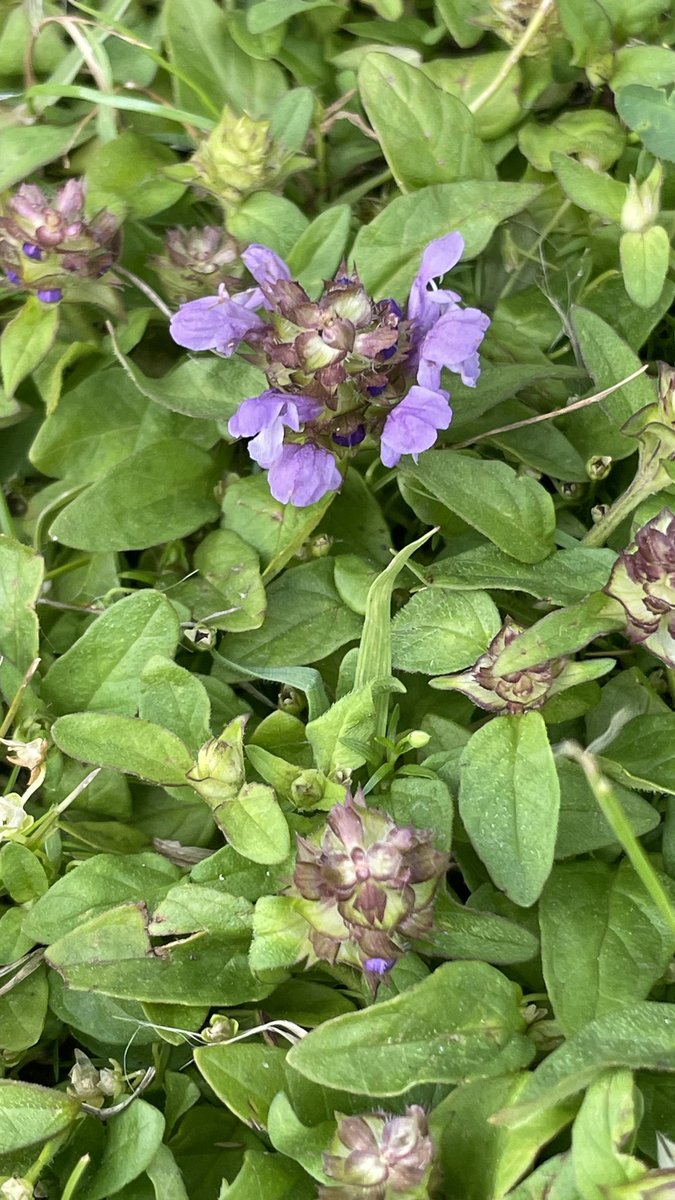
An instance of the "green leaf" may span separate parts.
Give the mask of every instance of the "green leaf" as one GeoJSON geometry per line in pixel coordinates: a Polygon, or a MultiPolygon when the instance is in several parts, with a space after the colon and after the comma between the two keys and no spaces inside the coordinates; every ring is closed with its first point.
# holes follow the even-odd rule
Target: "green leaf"
{"type": "Polygon", "coordinates": [[[43,963],[35,971],[15,985],[4,995],[0,997],[0,1046],[8,1057],[17,1054],[37,1044],[42,1034],[49,1008],[49,987],[46,968],[43,963]]]}
{"type": "MultiPolygon", "coordinates": [[[[595,313],[575,305],[572,309],[572,326],[584,362],[597,388],[602,390],[615,384],[640,368],[641,364],[638,357],[612,328],[595,313]]],[[[655,402],[655,389],[652,381],[641,375],[602,401],[599,406],[616,428],[620,429],[631,416],[646,406],[655,402]]]]}
{"type": "Polygon", "coordinates": [[[47,891],[49,886],[47,876],[39,858],[26,846],[16,841],[7,841],[0,850],[0,879],[9,896],[18,904],[23,904],[35,902],[47,891]]]}
{"type": "Polygon", "coordinates": [[[431,1116],[431,1131],[440,1149],[440,1158],[446,1182],[446,1200],[484,1200],[503,1197],[531,1165],[538,1152],[569,1120],[574,1111],[570,1106],[551,1109],[521,1128],[513,1130],[493,1125],[489,1119],[499,1109],[516,1102],[528,1080],[528,1073],[520,1072],[501,1077],[461,1084],[435,1108],[431,1116]]]}
{"type": "Polygon", "coordinates": [[[498,224],[524,208],[537,197],[541,189],[539,184],[480,181],[463,181],[432,186],[395,199],[366,226],[361,227],[354,246],[354,256],[366,288],[377,296],[392,296],[402,303],[407,297],[410,286],[419,269],[423,251],[431,241],[452,230],[458,230],[465,239],[464,259],[473,258],[484,249],[498,224]]]}
{"type": "Polygon", "coordinates": [[[626,185],[606,174],[598,171],[566,155],[554,150],[550,155],[551,166],[565,195],[576,205],[583,210],[593,213],[614,224],[620,224],[623,206],[627,195],[626,185]]]}
{"type": "Polygon", "coordinates": [[[289,855],[291,846],[289,828],[271,787],[253,782],[244,785],[235,798],[220,805],[214,809],[214,818],[232,846],[241,856],[257,863],[274,864],[284,861],[289,855]]]}
{"type": "Polygon", "coordinates": [[[617,736],[603,752],[606,767],[616,764],[625,773],[627,781],[637,787],[653,791],[664,791],[675,795],[675,715],[671,713],[658,714],[646,714],[635,717],[624,725],[617,736]]]}
{"type": "Polygon", "coordinates": [[[386,802],[386,810],[399,825],[410,825],[432,832],[435,846],[442,850],[450,850],[454,815],[452,795],[442,779],[400,775],[393,779],[386,802]]]}
{"type": "Polygon", "coordinates": [[[501,619],[497,608],[487,592],[456,592],[430,588],[415,593],[406,606],[396,614],[392,624],[392,648],[393,664],[396,669],[406,671],[419,671],[428,675],[458,670],[471,665],[486,651],[488,645],[501,627],[501,619]]]}
{"type": "Polygon", "coordinates": [[[228,231],[241,242],[262,242],[283,257],[287,255],[309,225],[309,220],[297,206],[288,199],[270,192],[256,192],[245,200],[228,219],[228,231]]]}
{"type": "Polygon", "coordinates": [[[552,171],[551,152],[560,152],[566,155],[582,154],[587,157],[592,157],[600,169],[606,169],[612,166],[622,153],[625,143],[625,134],[614,114],[602,109],[584,109],[580,110],[564,111],[553,120],[545,123],[529,121],[520,130],[518,140],[520,150],[537,171],[552,171]]]}
{"type": "Polygon", "coordinates": [[[201,1074],[220,1100],[241,1120],[256,1127],[266,1127],[269,1108],[276,1093],[283,1089],[285,1082],[285,1065],[286,1051],[280,1047],[257,1045],[234,1044],[199,1047],[195,1052],[195,1062],[201,1074]]]}
{"type": "Polygon", "coordinates": [[[249,669],[270,666],[277,663],[292,666],[311,663],[323,658],[346,643],[358,638],[361,628],[361,619],[343,604],[335,588],[332,560],[325,558],[288,570],[271,584],[267,592],[268,606],[267,617],[261,629],[245,633],[228,635],[223,648],[230,659],[245,663],[249,669]]]}
{"type": "Polygon", "coordinates": [[[148,927],[149,934],[154,937],[178,936],[193,933],[211,933],[225,937],[245,938],[252,925],[252,905],[244,899],[219,890],[183,881],[175,887],[171,887],[155,909],[148,927]]]}
{"type": "Polygon", "coordinates": [[[319,8],[336,9],[337,5],[328,0],[257,0],[247,11],[247,26],[252,34],[261,34],[281,24],[297,14],[319,8]]]}
{"type": "Polygon", "coordinates": [[[333,277],[343,259],[351,224],[351,211],[348,205],[342,204],[328,209],[318,215],[299,237],[287,258],[292,274],[312,296],[319,292],[323,281],[333,277]]]}
{"type": "Polygon", "coordinates": [[[573,606],[550,613],[521,634],[508,646],[500,657],[500,672],[509,673],[539,665],[556,656],[570,654],[586,645],[602,634],[621,629],[626,619],[619,615],[618,605],[602,593],[593,593],[573,606]]]}
{"type": "MultiPolygon", "coordinates": [[[[140,394],[165,409],[201,421],[215,420],[224,423],[233,415],[243,400],[264,390],[266,379],[260,370],[237,356],[226,358],[214,356],[185,358],[174,368],[160,379],[148,378],[130,358],[125,358],[125,370],[140,394]]],[[[184,427],[192,430],[190,440],[197,440],[198,427],[191,422],[184,427]]]]}
{"type": "Polygon", "coordinates": [[[139,706],[139,716],[144,720],[160,725],[180,738],[194,754],[210,736],[210,700],[205,686],[195,674],[165,658],[157,656],[148,660],[143,667],[140,683],[139,706]]]}
{"type": "Polygon", "coordinates": [[[273,1100],[269,1110],[268,1121],[268,1134],[275,1149],[285,1156],[295,1160],[319,1182],[329,1182],[323,1170],[323,1155],[328,1152],[335,1133],[335,1122],[331,1120],[309,1127],[301,1123],[285,1092],[280,1090],[273,1100]]]}
{"type": "Polygon", "coordinates": [[[358,1013],[345,1015],[317,1028],[292,1048],[288,1056],[289,1066],[314,1082],[368,1096],[397,1096],[413,1085],[426,1082],[454,1083],[470,1077],[500,1074],[528,1064],[534,1048],[524,1035],[524,1024],[519,1005],[520,989],[487,964],[458,962],[441,965],[431,976],[401,994],[358,1013]]]}
{"type": "Polygon", "coordinates": [[[87,212],[94,214],[105,208],[113,213],[137,219],[145,219],[170,207],[178,201],[185,190],[185,184],[175,182],[166,176],[165,169],[175,164],[177,160],[173,152],[154,138],[126,130],[110,141],[99,145],[88,160],[86,173],[87,193],[87,212]]]}
{"type": "Polygon", "coordinates": [[[133,717],[138,705],[142,671],[149,659],[156,655],[172,658],[178,643],[180,628],[175,609],[163,595],[150,589],[132,594],[118,601],[91,624],[84,633],[49,669],[42,683],[42,696],[57,715],[89,709],[116,712],[133,717]]]}
{"type": "Polygon", "coordinates": [[[58,407],[41,426],[30,450],[31,462],[45,474],[78,482],[92,482],[134,453],[164,438],[184,439],[207,448],[217,440],[217,429],[209,423],[196,423],[179,415],[172,415],[140,393],[133,381],[117,366],[90,376],[61,399],[58,407]]]}
{"type": "Polygon", "coordinates": [[[218,508],[212,493],[217,476],[216,465],[207,453],[193,445],[176,440],[165,440],[144,448],[124,461],[83,492],[58,515],[49,532],[54,539],[78,549],[96,551],[139,549],[185,536],[218,516],[218,508]]]}
{"type": "Polygon", "coordinates": [[[649,308],[658,302],[664,286],[669,265],[670,241],[666,231],[661,225],[655,225],[643,232],[628,232],[623,234],[620,241],[620,257],[624,283],[628,294],[635,304],[642,308],[649,308]]]}
{"type": "MultiPolygon", "coordinates": [[[[506,61],[508,52],[496,50],[472,56],[466,55],[449,56],[423,63],[421,69],[440,88],[459,99],[470,109],[473,101],[477,99],[494,80],[506,61]]],[[[474,115],[475,130],[484,141],[490,141],[500,137],[520,119],[522,110],[520,100],[523,84],[522,74],[518,64],[514,64],[509,74],[494,94],[480,108],[474,115]]],[[[444,11],[449,6],[441,1],[436,7],[444,11]]],[[[474,29],[474,34],[481,36],[479,29],[474,29]]]]}
{"type": "Polygon", "coordinates": [[[0,364],[5,392],[10,399],[18,386],[43,360],[55,341],[59,324],[59,304],[45,303],[35,296],[30,296],[13,319],[6,325],[0,344],[0,364]]]}
{"type": "Polygon", "coordinates": [[[616,104],[617,112],[626,125],[639,135],[645,147],[657,157],[669,161],[675,161],[675,99],[672,94],[668,96],[662,89],[636,84],[624,88],[616,95],[616,104]]]}
{"type": "Polygon", "coordinates": [[[259,1151],[247,1150],[244,1156],[244,1163],[238,1175],[228,1187],[226,1200],[314,1200],[316,1189],[314,1182],[306,1176],[299,1165],[277,1154],[263,1153],[259,1151]]]}
{"type": "Polygon", "coordinates": [[[525,928],[499,915],[466,907],[443,895],[437,901],[433,929],[426,937],[415,939],[414,946],[417,951],[431,957],[476,960],[499,965],[531,961],[536,956],[538,949],[538,939],[525,928]]]}
{"type": "Polygon", "coordinates": [[[85,922],[50,946],[46,953],[48,964],[59,972],[68,988],[143,1002],[195,1006],[235,1005],[262,998],[271,988],[254,979],[249,970],[244,948],[247,938],[230,936],[198,935],[163,946],[158,954],[147,932],[145,912],[142,905],[128,904],[103,913],[85,922]]]}
{"type": "Polygon", "coordinates": [[[266,612],[266,596],[260,573],[258,553],[237,534],[228,529],[219,529],[207,535],[197,548],[192,561],[200,574],[185,581],[173,590],[172,599],[189,606],[191,614],[198,624],[207,623],[210,627],[235,633],[259,628],[263,623],[266,612]]]}
{"type": "Polygon", "coordinates": [[[306,725],[306,737],[312,748],[317,768],[332,776],[338,771],[355,770],[366,762],[366,753],[360,750],[362,744],[366,751],[375,732],[375,704],[372,685],[367,685],[345,695],[320,716],[306,725]]]}
{"type": "MultiPolygon", "coordinates": [[[[23,124],[3,129],[3,148],[2,163],[0,167],[0,190],[4,190],[23,181],[41,167],[63,156],[83,139],[78,125],[49,125],[44,122],[38,125],[28,126],[23,124]]],[[[89,130],[86,136],[92,136],[89,130]]]]}
{"type": "Polygon", "coordinates": [[[177,102],[209,116],[217,116],[225,103],[240,111],[245,110],[255,117],[269,112],[288,88],[281,67],[275,63],[251,59],[239,48],[230,35],[226,16],[214,0],[196,0],[187,7],[182,0],[168,0],[163,11],[170,60],[195,84],[191,86],[180,79],[176,81],[177,102]]]}
{"type": "Polygon", "coordinates": [[[554,760],[541,713],[530,712],[518,717],[497,717],[474,733],[462,754],[459,802],[460,814],[473,845],[496,885],[517,904],[527,908],[538,898],[552,868],[558,819],[560,791],[554,760]]]}
{"type": "Polygon", "coordinates": [[[74,1123],[80,1112],[80,1102],[60,1092],[33,1084],[5,1079],[0,1081],[0,1154],[14,1154],[25,1147],[35,1146],[57,1136],[74,1123]]]}
{"type": "MultiPolygon", "coordinates": [[[[315,95],[310,87],[297,87],[288,92],[275,104],[270,117],[270,132],[273,139],[290,151],[302,151],[315,113],[315,95]]],[[[342,206],[337,207],[325,211],[339,213],[342,206]]],[[[253,9],[248,9],[246,15],[251,16],[253,9]]],[[[314,225],[321,218],[316,218],[314,225]]]]}
{"type": "Polygon", "coordinates": [[[624,1067],[641,1070],[675,1072],[675,1040],[672,1035],[672,1005],[652,1002],[640,1002],[594,1019],[550,1054],[531,1075],[516,1106],[503,1110],[498,1121],[513,1127],[531,1119],[533,1115],[561,1102],[581,1091],[608,1069],[624,1067]]]}
{"type": "Polygon", "coordinates": [[[82,1200],[104,1200],[138,1177],[152,1162],[161,1144],[165,1125],[164,1118],[157,1108],[142,1099],[138,1099],[120,1114],[112,1118],[106,1126],[106,1136],[102,1159],[92,1178],[85,1180],[85,1185],[81,1190],[82,1200]]]}
{"type": "MultiPolygon", "coordinates": [[[[559,821],[556,843],[556,858],[561,859],[588,853],[601,847],[616,844],[616,837],[600,810],[581,767],[570,760],[559,758],[556,763],[561,789],[561,797],[559,821]]],[[[639,837],[657,827],[659,823],[659,815],[654,807],[636,793],[614,783],[614,793],[621,804],[635,834],[639,837]]]]}
{"type": "Polygon", "coordinates": [[[58,719],[52,728],[52,737],[59,748],[66,754],[82,762],[112,768],[164,786],[181,786],[186,784],[186,775],[193,765],[193,757],[181,740],[168,730],[154,724],[127,716],[91,712],[69,714],[58,719]]]}
{"type": "Polygon", "coordinates": [[[583,1195],[591,1200],[604,1200],[605,1195],[645,1175],[645,1167],[639,1160],[621,1151],[631,1146],[642,1111],[641,1099],[630,1070],[616,1070],[606,1074],[592,1084],[585,1096],[575,1121],[572,1136],[572,1156],[577,1184],[583,1195]]]}
{"type": "Polygon", "coordinates": [[[540,906],[543,970],[556,1017],[566,1035],[576,1032],[593,1019],[645,998],[665,970],[673,952],[673,939],[671,931],[628,862],[624,862],[617,868],[598,862],[578,862],[555,867],[541,897],[540,906]]]}
{"type": "Polygon", "coordinates": [[[143,901],[151,911],[156,908],[167,892],[180,877],[180,870],[160,855],[150,852],[144,852],[137,855],[100,854],[82,862],[53,884],[47,895],[37,901],[25,918],[25,930],[35,941],[50,944],[92,917],[126,902],[143,901]]]}
{"type": "Polygon", "coordinates": [[[608,580],[616,558],[615,552],[605,548],[575,547],[571,549],[558,551],[536,564],[522,564],[493,545],[483,544],[467,551],[439,560],[428,568],[426,573],[431,585],[444,589],[460,590],[469,589],[498,589],[502,591],[521,591],[553,605],[570,605],[603,587],[608,580]]]}
{"type": "Polygon", "coordinates": [[[38,653],[38,621],[35,610],[35,605],[41,590],[44,571],[44,561],[32,549],[5,535],[0,535],[0,656],[0,687],[6,700],[10,702],[20,685],[25,674],[38,653]]]}
{"type": "Polygon", "coordinates": [[[271,495],[266,477],[261,474],[236,480],[227,487],[223,501],[223,522],[227,529],[238,534],[243,540],[257,551],[265,569],[263,579],[268,581],[281,571],[312,532],[323,516],[331,500],[330,496],[307,508],[297,508],[279,503],[271,495]]]}
{"type": "Polygon", "coordinates": [[[420,69],[390,55],[376,52],[365,55],[358,73],[359,92],[368,117],[379,138],[384,154],[401,191],[406,192],[432,185],[450,183],[461,180],[495,180],[495,168],[476,131],[474,119],[462,101],[437,87],[420,69]]]}
{"type": "Polygon", "coordinates": [[[401,471],[402,478],[411,486],[423,489],[512,557],[524,563],[536,563],[552,552],[555,514],[551,497],[540,484],[528,476],[520,475],[504,463],[493,460],[482,460],[466,454],[444,450],[438,450],[425,453],[417,465],[405,465],[401,471]]]}
{"type": "Polygon", "coordinates": [[[154,1187],[156,1200],[189,1200],[182,1174],[170,1149],[162,1143],[158,1148],[152,1161],[146,1168],[146,1173],[154,1187]]]}

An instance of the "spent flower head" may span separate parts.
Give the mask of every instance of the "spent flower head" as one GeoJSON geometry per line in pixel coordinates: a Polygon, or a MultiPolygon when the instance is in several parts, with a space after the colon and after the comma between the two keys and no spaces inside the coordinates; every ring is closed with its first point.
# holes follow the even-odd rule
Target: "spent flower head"
{"type": "Polygon", "coordinates": [[[627,636],[632,642],[643,645],[669,666],[675,667],[675,514],[665,507],[660,513],[637,531],[634,542],[620,554],[604,591],[623,606],[627,620],[627,636]]]}
{"type": "Polygon", "coordinates": [[[118,258],[120,249],[119,220],[104,209],[91,219],[85,217],[85,183],[72,178],[51,197],[35,184],[22,184],[13,195],[5,194],[0,200],[0,266],[11,284],[36,294],[44,303],[56,303],[64,297],[78,299],[82,280],[97,280],[107,273],[118,258]]]}
{"type": "Polygon", "coordinates": [[[330,1152],[324,1155],[324,1172],[339,1186],[321,1188],[320,1200],[422,1200],[429,1195],[429,1186],[434,1165],[435,1149],[429,1132],[426,1114],[419,1105],[411,1105],[401,1117],[378,1113],[359,1116],[339,1116],[337,1130],[330,1152]]]}
{"type": "Polygon", "coordinates": [[[524,629],[508,616],[485,652],[469,670],[452,675],[437,677],[431,681],[432,686],[444,690],[456,690],[467,696],[479,707],[489,712],[519,715],[528,710],[540,708],[556,692],[568,685],[563,677],[570,664],[566,658],[551,659],[540,664],[513,672],[504,672],[499,666],[504,651],[523,633],[524,629]]]}
{"type": "Polygon", "coordinates": [[[84,1052],[77,1047],[74,1052],[75,1062],[69,1073],[70,1082],[67,1090],[70,1095],[96,1108],[102,1108],[106,1098],[119,1096],[124,1090],[121,1071],[115,1063],[112,1068],[97,1069],[84,1052]]]}
{"type": "Polygon", "coordinates": [[[448,866],[448,855],[433,848],[431,834],[411,826],[399,827],[386,813],[366,805],[361,792],[332,807],[323,828],[311,837],[297,837],[297,861],[292,883],[286,893],[296,898],[295,908],[309,924],[309,959],[360,965],[373,979],[383,976],[405,952],[405,938],[423,936],[432,926],[436,892],[448,866]]]}
{"type": "Polygon", "coordinates": [[[232,289],[238,286],[243,267],[239,259],[239,248],[237,242],[224,229],[213,226],[198,228],[172,228],[167,231],[164,252],[152,258],[149,263],[160,278],[165,295],[174,303],[181,304],[210,294],[222,284],[232,289]]]}
{"type": "Polygon", "coordinates": [[[192,350],[211,349],[229,357],[245,342],[246,356],[265,372],[269,386],[262,394],[245,400],[228,424],[232,437],[249,439],[249,454],[267,473],[274,498],[300,507],[310,505],[341,486],[344,464],[362,444],[379,445],[383,465],[393,468],[404,453],[415,457],[435,444],[439,431],[448,427],[452,417],[448,392],[440,385],[443,368],[459,374],[465,384],[474,386],[480,373],[478,350],[490,321],[479,309],[460,307],[458,293],[438,288],[435,281],[458,263],[465,245],[460,234],[454,232],[429,243],[412,286],[406,314],[394,299],[372,300],[358,275],[343,267],[315,301],[293,277],[287,265],[270,248],[254,243],[240,256],[258,286],[232,293],[222,284],[218,295],[182,305],[170,323],[174,340],[192,350]]]}

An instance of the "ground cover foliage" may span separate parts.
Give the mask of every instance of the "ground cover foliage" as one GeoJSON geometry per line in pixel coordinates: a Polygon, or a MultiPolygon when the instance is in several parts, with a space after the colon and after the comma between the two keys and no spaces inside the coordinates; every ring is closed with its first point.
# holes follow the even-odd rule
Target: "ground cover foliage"
{"type": "Polygon", "coordinates": [[[425,1200],[593,1200],[675,1196],[675,402],[672,235],[675,204],[675,24],[667,0],[368,0],[9,2],[2,11],[0,519],[0,1196],[103,1200],[425,1200]]]}

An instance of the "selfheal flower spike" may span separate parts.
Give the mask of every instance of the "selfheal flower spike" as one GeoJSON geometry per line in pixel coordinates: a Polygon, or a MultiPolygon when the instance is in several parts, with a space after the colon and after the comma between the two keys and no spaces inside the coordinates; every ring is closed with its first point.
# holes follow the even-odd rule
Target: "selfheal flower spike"
{"type": "Polygon", "coordinates": [[[171,228],[167,234],[164,254],[156,256],[150,260],[150,264],[160,278],[164,292],[171,301],[182,304],[212,294],[221,284],[230,289],[237,287],[242,268],[236,241],[220,228],[206,226],[202,228],[171,228]]]}
{"type": "Polygon", "coordinates": [[[361,1116],[338,1116],[338,1126],[330,1152],[324,1155],[324,1172],[340,1186],[336,1188],[321,1188],[320,1200],[390,1200],[415,1196],[418,1200],[427,1195],[434,1164],[435,1150],[428,1128],[426,1114],[419,1105],[411,1105],[402,1117],[376,1113],[361,1116]]]}
{"type": "Polygon", "coordinates": [[[448,856],[433,847],[430,834],[412,827],[400,827],[384,812],[367,806],[360,792],[331,808],[323,830],[308,838],[299,838],[296,868],[289,894],[298,898],[297,908],[310,925],[309,936],[315,958],[359,964],[372,978],[384,976],[402,955],[406,937],[417,937],[431,929],[436,891],[448,867],[448,856]]]}
{"type": "Polygon", "coordinates": [[[431,681],[431,685],[442,690],[456,690],[467,696],[479,707],[490,712],[520,715],[526,711],[540,708],[553,694],[564,686],[564,675],[568,668],[568,660],[564,658],[552,659],[536,666],[509,673],[500,672],[500,658],[504,651],[524,630],[508,616],[501,629],[493,639],[486,652],[466,671],[453,675],[439,677],[431,681]]]}
{"type": "Polygon", "coordinates": [[[637,531],[634,542],[620,554],[604,590],[611,597],[619,602],[625,611],[627,620],[626,633],[631,642],[643,645],[669,666],[675,667],[675,514],[665,507],[659,514],[637,531]]]}

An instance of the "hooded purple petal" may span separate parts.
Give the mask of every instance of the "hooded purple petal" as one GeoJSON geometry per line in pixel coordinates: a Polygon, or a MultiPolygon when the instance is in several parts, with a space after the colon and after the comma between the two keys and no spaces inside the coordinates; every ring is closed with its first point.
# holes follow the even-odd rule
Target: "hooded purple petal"
{"type": "Polygon", "coordinates": [[[428,290],[431,281],[444,275],[456,265],[464,250],[464,239],[460,233],[453,232],[431,242],[425,249],[418,274],[412,285],[408,307],[408,316],[420,329],[425,330],[437,319],[438,313],[437,305],[439,301],[456,302],[460,297],[454,292],[436,292],[436,298],[432,299],[434,293],[428,290]]]}
{"type": "Polygon", "coordinates": [[[403,454],[416,455],[432,447],[436,441],[438,430],[448,428],[452,418],[448,392],[431,390],[420,386],[413,386],[407,395],[387,417],[381,436],[381,460],[386,467],[395,467],[403,454]]]}
{"type": "Polygon", "coordinates": [[[231,355],[250,332],[264,327],[264,321],[247,305],[253,298],[250,293],[242,293],[232,300],[223,290],[218,296],[201,298],[182,305],[171,318],[170,327],[171,335],[176,343],[192,350],[215,350],[227,356],[231,355]]]}
{"type": "Polygon", "coordinates": [[[228,430],[231,436],[237,438],[252,437],[274,424],[284,410],[286,399],[283,395],[273,390],[269,390],[256,397],[245,399],[228,422],[228,430]]]}
{"type": "Polygon", "coordinates": [[[462,375],[464,382],[473,387],[480,373],[477,350],[490,324],[489,318],[476,308],[462,309],[457,308],[442,315],[427,333],[420,347],[419,358],[418,381],[424,387],[436,389],[440,380],[440,368],[445,367],[462,375]]]}
{"type": "Polygon", "coordinates": [[[273,251],[269,247],[253,243],[240,256],[253,278],[262,286],[267,286],[275,284],[280,280],[288,280],[292,278],[290,269],[284,261],[273,251]]]}
{"type": "Polygon", "coordinates": [[[296,444],[288,444],[284,446],[280,455],[269,470],[268,479],[272,495],[282,503],[291,503],[297,507],[306,507],[320,500],[327,492],[340,490],[342,478],[332,454],[326,450],[309,443],[304,445],[296,444]]]}

